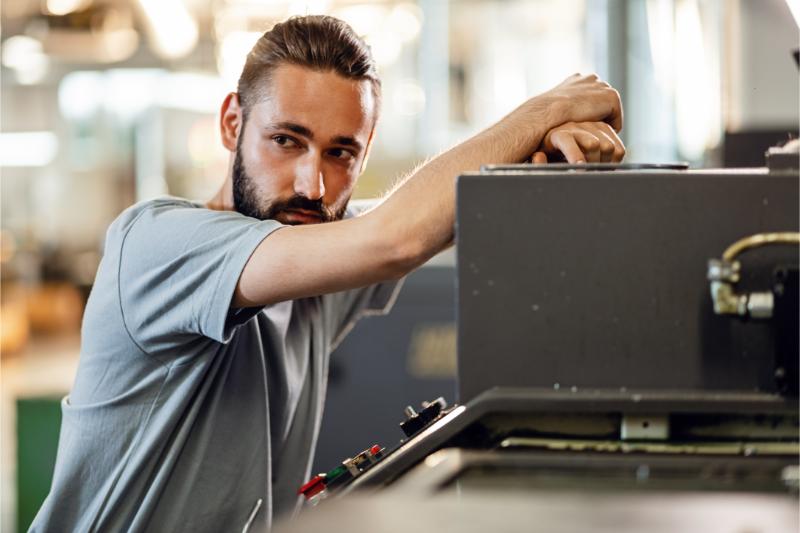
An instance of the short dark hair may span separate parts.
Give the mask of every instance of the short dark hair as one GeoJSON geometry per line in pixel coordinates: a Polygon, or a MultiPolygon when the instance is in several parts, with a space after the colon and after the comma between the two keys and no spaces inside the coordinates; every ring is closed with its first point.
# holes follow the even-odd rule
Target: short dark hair
{"type": "Polygon", "coordinates": [[[311,15],[294,17],[277,24],[261,36],[248,55],[237,88],[241,107],[246,118],[249,109],[262,99],[273,70],[282,64],[291,64],[319,71],[332,71],[348,79],[370,80],[375,100],[375,114],[376,121],[380,106],[381,86],[375,63],[368,45],[354,31],[347,23],[332,16],[311,15]]]}

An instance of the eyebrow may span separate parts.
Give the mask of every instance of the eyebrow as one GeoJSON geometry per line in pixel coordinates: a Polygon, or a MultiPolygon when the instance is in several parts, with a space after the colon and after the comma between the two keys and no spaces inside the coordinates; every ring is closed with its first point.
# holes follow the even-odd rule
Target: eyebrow
{"type": "MultiPolygon", "coordinates": [[[[302,125],[291,122],[279,122],[268,125],[268,129],[281,129],[288,130],[303,136],[310,140],[313,140],[314,136],[313,132],[308,128],[302,125]]],[[[363,145],[353,137],[340,135],[331,138],[331,143],[334,144],[352,147],[359,151],[363,150],[363,145]]]]}
{"type": "Polygon", "coordinates": [[[346,136],[336,136],[331,139],[331,143],[340,145],[349,146],[354,148],[358,151],[361,151],[363,148],[362,144],[352,137],[346,136]]]}
{"type": "Polygon", "coordinates": [[[290,122],[279,122],[268,125],[268,129],[283,129],[291,131],[303,136],[309,139],[313,139],[314,136],[312,131],[308,128],[299,124],[294,123],[290,122]]]}

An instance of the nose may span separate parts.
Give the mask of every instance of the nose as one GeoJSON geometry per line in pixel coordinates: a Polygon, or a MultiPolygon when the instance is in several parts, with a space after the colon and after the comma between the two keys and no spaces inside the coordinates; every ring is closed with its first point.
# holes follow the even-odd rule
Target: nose
{"type": "Polygon", "coordinates": [[[321,166],[321,161],[319,157],[313,154],[310,154],[299,162],[296,171],[294,185],[294,190],[296,194],[301,195],[311,200],[317,200],[322,199],[325,193],[324,178],[321,166]]]}

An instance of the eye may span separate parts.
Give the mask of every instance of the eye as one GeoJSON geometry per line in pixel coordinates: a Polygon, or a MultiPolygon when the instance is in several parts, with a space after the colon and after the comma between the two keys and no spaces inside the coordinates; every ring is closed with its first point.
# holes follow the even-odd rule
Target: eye
{"type": "Polygon", "coordinates": [[[343,148],[332,148],[327,152],[336,159],[340,159],[344,161],[349,161],[354,159],[355,155],[350,151],[343,148]]]}
{"type": "Polygon", "coordinates": [[[287,148],[291,148],[299,146],[296,140],[291,137],[286,135],[281,134],[279,135],[274,135],[271,140],[282,147],[287,148]]]}

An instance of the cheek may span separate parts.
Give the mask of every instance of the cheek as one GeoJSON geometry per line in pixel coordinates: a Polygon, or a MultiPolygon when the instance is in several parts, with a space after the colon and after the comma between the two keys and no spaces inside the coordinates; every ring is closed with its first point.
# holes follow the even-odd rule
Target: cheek
{"type": "Polygon", "coordinates": [[[243,154],[244,168],[260,192],[271,195],[280,195],[286,189],[291,189],[295,173],[295,169],[291,161],[285,157],[281,157],[281,153],[277,152],[267,144],[256,144],[243,154]]]}
{"type": "Polygon", "coordinates": [[[337,204],[337,206],[343,205],[351,196],[357,180],[357,176],[350,172],[333,173],[326,184],[326,197],[328,197],[330,205],[337,204]]]}

